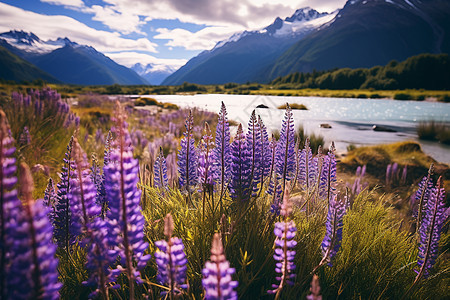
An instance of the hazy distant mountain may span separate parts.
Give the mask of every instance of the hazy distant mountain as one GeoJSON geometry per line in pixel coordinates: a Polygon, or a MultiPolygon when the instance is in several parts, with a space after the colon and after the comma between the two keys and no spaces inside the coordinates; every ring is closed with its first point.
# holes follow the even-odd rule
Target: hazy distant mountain
{"type": "Polygon", "coordinates": [[[275,60],[286,50],[296,42],[300,40],[319,27],[333,20],[337,12],[331,14],[318,12],[310,8],[303,8],[298,10],[291,16],[284,19],[278,18],[270,25],[260,30],[254,31],[246,31],[233,35],[228,39],[220,42],[212,49],[201,53],[166,79],[162,84],[173,85],[180,84],[186,81],[193,83],[207,84],[233,82],[259,81],[264,79],[263,71],[272,66],[275,60]]]}
{"type": "Polygon", "coordinates": [[[350,0],[344,7],[330,25],[309,35],[295,44],[279,57],[268,74],[267,80],[294,72],[309,72],[314,69],[319,70],[346,67],[354,68],[361,67],[371,67],[377,65],[384,65],[393,60],[401,61],[411,56],[423,53],[450,53],[450,0],[350,0]]]}
{"type": "Polygon", "coordinates": [[[42,41],[34,34],[21,31],[12,31],[0,34],[0,45],[6,48],[15,54],[31,63],[65,83],[88,85],[108,85],[113,83],[128,85],[147,84],[147,82],[132,70],[123,66],[118,64],[106,56],[89,46],[81,45],[71,41],[67,38],[59,38],[56,40],[42,41]]]}
{"type": "Polygon", "coordinates": [[[41,70],[35,66],[16,55],[11,52],[5,48],[0,46],[0,79],[8,80],[12,80],[17,82],[26,81],[32,81],[38,79],[42,79],[48,82],[57,83],[59,81],[49,74],[41,70]]]}
{"type": "Polygon", "coordinates": [[[169,66],[158,65],[150,63],[144,66],[140,63],[137,63],[130,68],[142,77],[147,80],[148,83],[154,85],[160,85],[166,78],[177,70],[176,68],[169,66]]]}

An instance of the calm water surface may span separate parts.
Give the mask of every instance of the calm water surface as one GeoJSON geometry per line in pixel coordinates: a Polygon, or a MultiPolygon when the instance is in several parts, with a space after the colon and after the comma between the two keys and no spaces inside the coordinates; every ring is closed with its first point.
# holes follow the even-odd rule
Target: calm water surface
{"type": "MultiPolygon", "coordinates": [[[[233,95],[202,94],[198,95],[154,95],[150,96],[161,102],[168,102],[176,104],[182,107],[197,107],[218,113],[222,101],[226,104],[229,119],[242,123],[245,128],[253,109],[262,117],[263,121],[270,130],[280,130],[284,111],[276,108],[286,102],[304,104],[309,109],[305,111],[294,110],[295,125],[304,127],[307,134],[322,134],[327,142],[335,141],[337,150],[341,152],[345,151],[349,143],[358,146],[385,143],[407,140],[417,140],[415,128],[420,121],[432,120],[450,122],[450,104],[437,102],[397,101],[386,99],[369,99],[306,97],[261,96],[247,95],[233,95]],[[373,125],[387,127],[397,132],[377,132],[372,130],[373,125]],[[320,128],[321,123],[327,123],[333,127],[330,129],[320,128]],[[255,108],[261,104],[267,105],[268,109],[255,108]]],[[[450,147],[436,143],[421,142],[424,151],[439,161],[450,164],[450,147]]]]}

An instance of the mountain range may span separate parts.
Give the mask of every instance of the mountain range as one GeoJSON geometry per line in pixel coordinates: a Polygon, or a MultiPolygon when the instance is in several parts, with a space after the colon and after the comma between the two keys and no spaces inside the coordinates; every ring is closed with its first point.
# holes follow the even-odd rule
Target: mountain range
{"type": "Polygon", "coordinates": [[[278,18],[270,25],[261,30],[236,34],[229,39],[218,43],[213,49],[201,53],[190,60],[181,68],[164,80],[163,84],[174,85],[186,82],[206,84],[233,82],[242,83],[249,81],[268,82],[278,77],[295,72],[310,72],[314,70],[326,70],[345,67],[354,68],[384,65],[393,60],[401,61],[411,56],[423,53],[450,53],[450,1],[446,0],[349,0],[342,9],[330,14],[318,12],[310,8],[298,9],[294,15],[283,20],[278,18]]]}
{"type": "MultiPolygon", "coordinates": [[[[19,57],[35,70],[39,70],[64,83],[86,85],[106,85],[115,84],[130,85],[149,84],[146,80],[141,77],[134,71],[124,66],[118,64],[103,54],[89,46],[81,45],[71,41],[67,38],[59,38],[56,40],[43,41],[33,33],[29,33],[22,31],[10,31],[0,34],[0,46],[4,48],[0,55],[3,62],[2,67],[10,73],[17,73],[17,69],[20,65],[10,63],[11,59],[19,57]]],[[[52,82],[56,80],[34,72],[26,78],[22,78],[19,80],[27,80],[39,78],[52,82]]],[[[1,78],[12,80],[18,79],[10,76],[1,78]]]]}

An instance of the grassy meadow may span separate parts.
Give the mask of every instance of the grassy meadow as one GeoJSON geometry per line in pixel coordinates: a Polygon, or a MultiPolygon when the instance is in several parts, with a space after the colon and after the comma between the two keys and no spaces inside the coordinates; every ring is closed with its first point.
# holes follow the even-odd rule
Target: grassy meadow
{"type": "MultiPolygon", "coordinates": [[[[148,94],[188,92],[192,85],[176,87],[121,87],[42,86],[38,85],[0,85],[0,125],[2,171],[1,176],[1,298],[104,299],[278,299],[432,299],[445,299],[450,293],[450,242],[448,206],[449,166],[435,161],[423,153],[418,143],[412,141],[351,149],[343,156],[336,156],[333,147],[323,149],[324,140],[319,137],[306,137],[301,129],[297,131],[288,105],[277,136],[269,137],[262,120],[253,115],[250,119],[247,133],[226,117],[226,106],[216,113],[140,101],[118,96],[111,100],[106,94],[148,94]],[[229,126],[237,126],[237,134],[230,137],[229,126]]],[[[450,97],[449,92],[416,90],[396,91],[349,90],[278,90],[262,85],[250,85],[197,86],[193,92],[234,93],[245,87],[251,94],[336,97],[393,98],[399,93],[409,94],[413,99],[450,97]]]]}

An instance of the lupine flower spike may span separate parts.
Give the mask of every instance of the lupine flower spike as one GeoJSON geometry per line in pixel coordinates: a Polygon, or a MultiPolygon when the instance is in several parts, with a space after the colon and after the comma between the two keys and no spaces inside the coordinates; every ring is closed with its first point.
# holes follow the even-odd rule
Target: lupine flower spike
{"type": "Polygon", "coordinates": [[[71,209],[71,216],[69,226],[70,234],[73,238],[82,234],[85,235],[89,233],[92,229],[92,222],[94,218],[100,215],[102,209],[95,202],[97,190],[92,180],[91,172],[87,158],[78,142],[77,138],[74,138],[73,147],[74,169],[72,178],[70,178],[70,183],[71,189],[68,198],[71,209]]]}
{"type": "Polygon", "coordinates": [[[287,105],[285,115],[282,124],[279,141],[278,140],[276,151],[276,172],[280,180],[282,185],[283,191],[286,189],[287,181],[289,181],[294,177],[295,169],[295,137],[294,124],[293,113],[288,103],[287,105]]]}
{"type": "Polygon", "coordinates": [[[8,242],[10,250],[11,267],[8,277],[8,299],[58,299],[61,285],[58,281],[58,276],[57,269],[58,261],[55,257],[56,247],[52,242],[52,226],[47,218],[48,208],[43,205],[42,200],[34,201],[32,197],[33,187],[33,182],[30,171],[27,165],[23,163],[20,170],[21,194],[24,201],[24,205],[10,207],[10,211],[15,216],[10,218],[7,225],[8,229],[8,242]]]}
{"type": "Polygon", "coordinates": [[[108,212],[108,216],[112,223],[116,225],[117,231],[117,243],[119,246],[119,254],[121,258],[121,266],[118,267],[117,273],[124,272],[129,280],[129,299],[134,299],[134,292],[135,282],[141,283],[140,275],[138,271],[144,268],[151,255],[145,255],[144,251],[148,248],[148,244],[144,240],[144,234],[143,230],[145,222],[144,218],[141,212],[140,203],[141,191],[137,188],[138,178],[138,169],[139,165],[137,159],[133,158],[130,136],[128,132],[125,112],[118,102],[114,129],[116,138],[115,143],[115,147],[111,150],[109,163],[105,168],[105,185],[107,193],[107,198],[110,208],[108,212]]]}
{"type": "Polygon", "coordinates": [[[419,281],[422,277],[427,278],[429,274],[430,270],[433,266],[438,255],[438,246],[442,228],[446,218],[445,210],[446,211],[444,200],[445,202],[445,190],[442,185],[442,177],[440,177],[435,187],[431,189],[428,201],[423,214],[423,220],[419,230],[420,237],[418,259],[418,264],[419,270],[416,270],[417,274],[414,284],[419,281]]]}
{"type": "Polygon", "coordinates": [[[417,216],[416,231],[419,232],[420,227],[422,223],[423,214],[423,210],[426,206],[433,186],[432,178],[431,177],[433,174],[434,165],[432,163],[429,168],[427,176],[425,176],[419,184],[419,188],[416,193],[415,196],[416,203],[418,203],[418,211],[417,216]]]}
{"type": "Polygon", "coordinates": [[[314,274],[313,277],[311,284],[310,290],[311,294],[306,296],[307,300],[322,300],[322,296],[320,294],[320,288],[318,275],[314,274]]]}
{"type": "Polygon", "coordinates": [[[67,147],[67,151],[65,154],[64,163],[60,177],[60,183],[57,184],[58,191],[57,192],[57,202],[55,207],[54,230],[54,237],[59,247],[63,247],[68,253],[71,242],[70,229],[71,218],[70,205],[68,196],[70,192],[70,179],[72,175],[73,165],[73,141],[74,137],[72,136],[67,147]]]}
{"type": "Polygon", "coordinates": [[[185,126],[186,130],[184,136],[181,140],[181,145],[180,149],[178,153],[178,161],[179,183],[182,188],[186,189],[189,194],[197,183],[198,176],[197,169],[198,158],[197,157],[197,152],[195,146],[195,141],[193,135],[193,118],[192,111],[189,111],[189,114],[185,121],[185,126]]]}
{"type": "Polygon", "coordinates": [[[174,296],[180,294],[182,289],[187,289],[186,279],[187,261],[182,240],[180,238],[172,236],[174,227],[172,215],[168,214],[165,218],[164,233],[168,240],[161,240],[154,243],[158,247],[159,251],[155,252],[155,257],[158,268],[158,273],[157,278],[160,283],[169,287],[169,292],[165,291],[161,294],[169,294],[169,299],[174,299],[174,296]]]}
{"type": "Polygon", "coordinates": [[[221,215],[223,210],[222,203],[222,199],[224,195],[226,185],[230,179],[231,169],[231,159],[230,136],[230,132],[226,108],[223,102],[222,102],[217,125],[216,129],[215,144],[216,146],[213,151],[214,169],[216,174],[215,177],[218,183],[221,187],[219,202],[220,206],[220,213],[221,215]]]}
{"type": "Polygon", "coordinates": [[[267,129],[260,116],[258,116],[258,126],[260,133],[259,135],[261,139],[259,152],[261,152],[259,165],[260,169],[259,174],[260,172],[260,192],[262,191],[265,178],[269,175],[271,167],[272,161],[272,154],[269,140],[268,136],[267,129]]]}
{"type": "Polygon", "coordinates": [[[287,284],[292,285],[295,278],[295,274],[293,274],[295,267],[294,260],[296,252],[293,248],[297,245],[297,242],[293,239],[296,233],[296,227],[294,221],[288,219],[292,211],[292,206],[289,200],[289,191],[287,188],[284,192],[283,201],[280,214],[284,219],[284,221],[275,223],[275,227],[274,232],[276,237],[275,242],[275,252],[273,256],[276,261],[277,261],[275,271],[280,275],[275,278],[281,282],[278,285],[274,284],[271,286],[275,289],[267,291],[271,294],[275,294],[275,299],[279,299],[282,290],[287,284]]]}
{"type": "Polygon", "coordinates": [[[168,183],[167,168],[166,161],[164,157],[162,147],[160,147],[158,156],[157,157],[155,161],[154,170],[154,186],[158,188],[166,188],[168,187],[168,183]]]}
{"type": "Polygon", "coordinates": [[[230,267],[229,263],[226,259],[219,233],[215,233],[213,238],[211,252],[211,259],[205,263],[205,266],[202,272],[204,276],[202,280],[203,287],[205,291],[205,300],[233,300],[238,299],[235,289],[239,283],[232,280],[232,276],[235,272],[235,269],[230,267]]]}
{"type": "Polygon", "coordinates": [[[249,200],[251,195],[251,155],[247,148],[247,145],[241,124],[239,124],[236,135],[231,147],[232,154],[231,157],[231,179],[229,188],[230,192],[230,195],[233,200],[244,201],[244,202],[249,200]]]}
{"type": "Polygon", "coordinates": [[[256,117],[255,110],[253,110],[248,125],[248,130],[246,136],[247,149],[249,153],[250,157],[250,177],[251,183],[250,188],[255,196],[258,189],[258,184],[260,180],[260,159],[262,155],[261,150],[261,133],[259,128],[259,124],[256,117]]]}
{"type": "Polygon", "coordinates": [[[205,121],[204,134],[198,148],[199,148],[199,162],[198,166],[199,182],[201,183],[203,194],[203,213],[202,215],[203,221],[205,216],[206,198],[207,192],[211,195],[213,194],[214,176],[214,168],[213,161],[212,150],[214,146],[213,138],[211,134],[211,131],[207,122],[205,121]]]}
{"type": "Polygon", "coordinates": [[[51,223],[53,223],[55,214],[55,206],[57,199],[57,195],[54,188],[54,183],[52,178],[49,178],[48,184],[44,193],[44,195],[43,204],[48,207],[49,207],[49,214],[48,216],[51,223]]]}
{"type": "Polygon", "coordinates": [[[6,221],[12,216],[9,209],[20,206],[20,202],[17,196],[17,192],[14,187],[18,179],[15,176],[16,170],[14,154],[15,148],[13,147],[14,141],[9,134],[9,125],[4,112],[0,108],[0,299],[6,299],[7,260],[6,235],[6,221]]]}
{"type": "Polygon", "coordinates": [[[323,257],[318,266],[313,269],[312,274],[320,267],[326,263],[331,267],[332,265],[332,260],[339,250],[341,243],[342,238],[343,222],[343,218],[346,212],[346,202],[337,200],[337,195],[333,194],[329,204],[327,217],[326,224],[326,233],[321,245],[323,257]]]}
{"type": "Polygon", "coordinates": [[[325,157],[323,164],[323,171],[320,177],[320,182],[319,193],[322,199],[326,199],[329,204],[331,199],[336,192],[336,186],[337,182],[336,173],[336,164],[335,149],[334,142],[332,142],[328,153],[325,157]]]}

